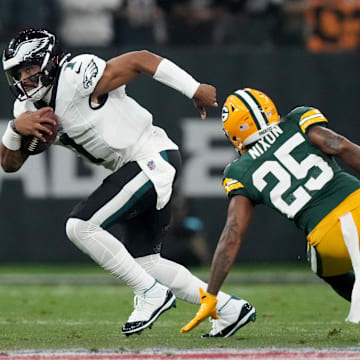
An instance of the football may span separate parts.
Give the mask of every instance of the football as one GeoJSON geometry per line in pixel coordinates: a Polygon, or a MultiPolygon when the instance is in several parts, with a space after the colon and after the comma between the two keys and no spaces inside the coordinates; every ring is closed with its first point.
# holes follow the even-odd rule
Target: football
{"type": "Polygon", "coordinates": [[[21,150],[26,154],[31,155],[35,155],[43,152],[49,148],[52,143],[56,140],[58,129],[58,122],[56,116],[53,111],[49,111],[45,113],[44,112],[43,117],[45,115],[55,120],[56,124],[57,125],[53,125],[48,123],[41,123],[46,127],[52,131],[52,135],[44,134],[45,139],[46,137],[46,142],[42,142],[39,138],[33,135],[23,136],[21,143],[21,150]]]}

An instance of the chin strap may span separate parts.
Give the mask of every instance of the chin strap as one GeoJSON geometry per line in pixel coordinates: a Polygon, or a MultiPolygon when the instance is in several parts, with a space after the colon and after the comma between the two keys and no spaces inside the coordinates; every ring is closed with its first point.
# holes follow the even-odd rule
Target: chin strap
{"type": "Polygon", "coordinates": [[[67,62],[69,58],[72,54],[68,53],[61,59],[53,76],[50,77],[52,78],[51,82],[47,85],[44,84],[40,76],[39,82],[39,86],[35,89],[33,91],[33,95],[27,94],[28,95],[28,99],[33,102],[38,102],[42,100],[43,100],[48,104],[54,108],[54,105],[49,104],[56,101],[55,100],[53,95],[55,93],[56,95],[56,91],[54,92],[53,89],[57,87],[57,84],[59,75],[61,68],[65,62],[67,62]]]}

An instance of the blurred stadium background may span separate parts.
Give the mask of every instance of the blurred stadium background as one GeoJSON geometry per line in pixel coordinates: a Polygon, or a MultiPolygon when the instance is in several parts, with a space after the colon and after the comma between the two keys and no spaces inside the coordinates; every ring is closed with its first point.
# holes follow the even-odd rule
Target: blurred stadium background
{"type": "MultiPolygon", "coordinates": [[[[100,0],[0,0],[0,42],[2,49],[16,32],[26,27],[44,27],[56,33],[65,48],[74,55],[88,51],[107,59],[127,51],[145,48],[171,59],[202,81],[217,86],[219,105],[223,102],[228,93],[243,87],[257,88],[272,96],[281,115],[300,105],[310,105],[320,108],[327,117],[332,128],[359,143],[360,43],[360,0],[338,0],[100,0]]],[[[237,155],[223,135],[219,118],[220,109],[208,111],[208,120],[201,121],[191,103],[180,94],[142,75],[127,87],[128,92],[153,113],[155,124],[164,127],[181,148],[184,164],[175,204],[173,229],[164,247],[164,255],[188,265],[208,265],[226,215],[227,200],[221,185],[222,168],[237,155]]],[[[67,215],[75,204],[88,195],[100,184],[105,171],[83,163],[70,152],[54,146],[47,153],[34,156],[19,173],[6,174],[0,169],[0,262],[90,262],[85,256],[66,239],[64,225],[67,215]]],[[[264,208],[258,208],[237,260],[256,262],[304,262],[306,244],[302,234],[290,223],[264,208]]],[[[5,76],[1,75],[0,131],[12,116],[13,97],[7,87],[5,76]]]]}

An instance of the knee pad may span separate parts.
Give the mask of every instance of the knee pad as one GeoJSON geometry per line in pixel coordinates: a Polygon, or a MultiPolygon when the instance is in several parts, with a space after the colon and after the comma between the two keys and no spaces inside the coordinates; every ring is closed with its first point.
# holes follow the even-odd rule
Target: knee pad
{"type": "Polygon", "coordinates": [[[69,218],[66,223],[66,234],[70,241],[74,242],[74,241],[76,238],[77,226],[80,221],[79,219],[71,218],[69,218]]]}
{"type": "Polygon", "coordinates": [[[76,218],[69,218],[66,223],[66,233],[70,241],[72,241],[75,245],[79,246],[80,245],[82,241],[89,239],[90,234],[95,232],[98,228],[98,226],[88,221],[76,218]]]}

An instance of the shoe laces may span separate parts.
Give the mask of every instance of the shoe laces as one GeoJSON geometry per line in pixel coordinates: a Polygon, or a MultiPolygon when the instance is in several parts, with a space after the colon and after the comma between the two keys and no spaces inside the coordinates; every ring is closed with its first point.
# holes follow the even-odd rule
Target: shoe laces
{"type": "Polygon", "coordinates": [[[210,323],[211,321],[212,326],[211,331],[210,329],[209,335],[215,335],[217,334],[222,330],[223,326],[221,326],[220,322],[221,318],[219,319],[217,319],[209,318],[210,323]]]}
{"type": "MultiPolygon", "coordinates": [[[[128,320],[128,322],[137,321],[139,320],[135,318],[141,313],[144,312],[146,313],[146,306],[149,305],[153,305],[148,301],[147,301],[145,296],[142,296],[136,295],[135,294],[133,304],[134,302],[134,309],[130,316],[128,320]]],[[[140,320],[144,320],[146,319],[142,319],[140,320]]]]}

